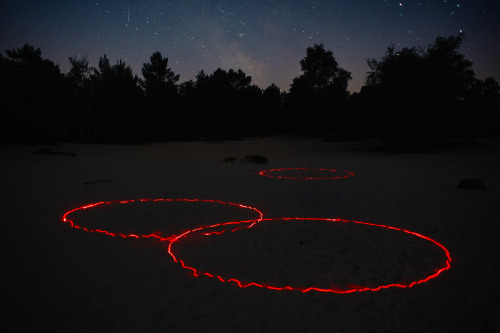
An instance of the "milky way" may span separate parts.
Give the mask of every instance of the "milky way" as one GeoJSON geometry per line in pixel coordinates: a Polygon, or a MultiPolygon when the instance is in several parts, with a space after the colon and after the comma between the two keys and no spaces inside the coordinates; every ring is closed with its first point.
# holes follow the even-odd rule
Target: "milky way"
{"type": "Polygon", "coordinates": [[[391,42],[397,47],[426,46],[434,41],[437,36],[450,36],[464,32],[467,37],[460,50],[472,60],[478,79],[493,76],[500,82],[500,23],[496,22],[500,12],[500,1],[442,1],[392,1],[388,0],[360,1],[286,1],[271,0],[237,1],[49,1],[7,1],[0,3],[0,50],[16,48],[27,43],[43,50],[42,56],[59,64],[62,71],[67,72],[69,68],[68,56],[87,55],[91,65],[96,66],[100,56],[107,54],[112,63],[122,59],[133,68],[134,73],[140,76],[143,63],[147,62],[154,50],[169,58],[169,65],[176,74],[180,74],[180,83],[192,79],[201,70],[210,73],[219,68],[240,68],[253,78],[253,82],[263,88],[273,83],[286,91],[294,78],[300,74],[300,61],[305,55],[306,48],[322,42],[325,48],[332,51],[340,66],[352,73],[349,91],[357,91],[363,85],[368,69],[366,58],[381,58],[391,42]]]}

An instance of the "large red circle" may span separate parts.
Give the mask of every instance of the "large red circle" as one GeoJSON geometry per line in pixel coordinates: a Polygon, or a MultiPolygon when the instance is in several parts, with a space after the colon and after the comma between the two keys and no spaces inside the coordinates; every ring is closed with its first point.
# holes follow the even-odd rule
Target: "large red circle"
{"type": "Polygon", "coordinates": [[[174,261],[178,263],[184,268],[190,271],[195,277],[204,276],[217,279],[222,282],[231,283],[241,288],[246,288],[252,286],[274,290],[293,290],[303,292],[315,291],[319,292],[338,293],[342,294],[355,292],[374,291],[393,287],[400,288],[409,288],[426,282],[438,276],[445,271],[450,269],[452,260],[449,251],[442,244],[431,238],[412,231],[390,226],[358,221],[339,219],[315,218],[280,218],[278,219],[263,219],[263,221],[274,221],[278,220],[289,221],[327,221],[334,222],[353,223],[362,226],[381,228],[403,233],[407,235],[414,236],[429,242],[443,252],[443,256],[444,262],[438,267],[431,269],[432,273],[411,281],[401,282],[380,283],[379,285],[373,286],[352,285],[348,287],[325,287],[314,285],[296,285],[292,283],[287,284],[273,283],[268,283],[265,281],[248,281],[236,276],[224,276],[220,274],[203,270],[195,267],[190,263],[185,262],[180,255],[175,253],[174,248],[175,243],[194,235],[206,235],[221,234],[226,231],[219,228],[225,225],[225,223],[209,226],[199,227],[188,231],[171,239],[168,247],[168,251],[174,261]]]}
{"type": "Polygon", "coordinates": [[[80,225],[68,217],[73,213],[78,211],[85,210],[101,206],[113,204],[126,204],[146,202],[190,202],[209,203],[233,206],[233,207],[253,210],[258,215],[256,219],[246,221],[226,222],[223,224],[228,225],[240,225],[244,223],[244,226],[237,227],[235,230],[252,227],[256,223],[261,221],[263,217],[262,212],[255,208],[250,206],[236,203],[220,201],[221,200],[199,199],[173,199],[165,198],[151,199],[144,198],[140,199],[121,200],[109,201],[103,201],[89,204],[67,211],[62,217],[62,221],[69,224],[71,227],[89,232],[102,233],[111,236],[119,236],[125,238],[155,238],[162,241],[166,241],[172,239],[173,236],[166,237],[160,232],[156,232],[149,234],[145,234],[141,235],[133,233],[126,233],[102,229],[103,228],[91,228],[80,225]]]}
{"type": "Polygon", "coordinates": [[[340,170],[328,169],[301,168],[280,168],[278,169],[273,169],[260,171],[259,175],[272,178],[284,179],[295,180],[331,180],[342,179],[350,177],[354,175],[354,172],[340,170]],[[318,173],[337,173],[340,175],[320,176],[299,176],[279,175],[290,173],[288,172],[305,173],[311,173],[309,172],[318,173]]]}

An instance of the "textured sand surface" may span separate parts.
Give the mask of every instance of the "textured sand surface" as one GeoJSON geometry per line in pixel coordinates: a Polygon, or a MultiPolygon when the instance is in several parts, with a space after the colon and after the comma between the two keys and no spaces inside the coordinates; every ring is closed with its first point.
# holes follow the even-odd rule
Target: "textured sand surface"
{"type": "MultiPolygon", "coordinates": [[[[8,317],[1,324],[12,331],[31,329],[73,332],[328,332],[446,332],[450,331],[493,332],[498,326],[499,297],[500,189],[500,141],[491,139],[488,146],[454,149],[436,153],[393,154],[375,151],[376,142],[332,143],[276,137],[233,142],[175,142],[137,146],[87,145],[64,144],[50,147],[53,151],[72,152],[76,156],[34,154],[38,146],[1,145],[3,193],[1,214],[5,243],[4,298],[8,317]],[[262,211],[265,218],[296,217],[342,218],[387,225],[409,230],[431,237],[448,248],[453,260],[451,269],[429,282],[407,289],[396,288],[344,295],[318,292],[275,291],[253,287],[242,289],[214,278],[195,277],[168,256],[166,243],[153,240],[115,237],[75,229],[60,221],[65,211],[90,203],[139,198],[203,198],[250,205],[262,211]],[[290,167],[339,169],[355,172],[354,176],[343,180],[317,181],[277,179],[259,176],[259,170],[290,167]],[[487,191],[457,189],[460,180],[478,177],[486,185],[487,191]],[[250,164],[245,157],[254,153],[267,157],[269,165],[250,164]],[[235,157],[234,162],[222,162],[229,157],[235,157]]],[[[399,280],[419,279],[443,261],[442,251],[424,240],[392,231],[351,224],[335,224],[318,221],[265,220],[251,229],[215,236],[188,237],[173,245],[177,254],[202,270],[243,279],[297,285],[365,284],[372,285],[399,280]]],[[[126,233],[158,233],[162,235],[174,235],[201,225],[254,218],[256,213],[223,205],[196,203],[111,205],[75,213],[74,220],[89,228],[100,228],[126,233]]]]}

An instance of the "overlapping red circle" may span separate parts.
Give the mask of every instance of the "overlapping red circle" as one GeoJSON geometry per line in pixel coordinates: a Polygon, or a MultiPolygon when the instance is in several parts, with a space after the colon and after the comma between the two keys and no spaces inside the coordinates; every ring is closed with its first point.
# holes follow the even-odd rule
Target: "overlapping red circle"
{"type": "Polygon", "coordinates": [[[311,291],[345,294],[349,293],[369,291],[376,291],[393,287],[400,288],[409,288],[426,282],[438,276],[451,267],[451,257],[449,252],[442,244],[431,238],[415,232],[395,227],[359,221],[340,219],[316,218],[278,218],[276,219],[263,219],[263,221],[273,221],[277,220],[292,221],[324,221],[348,223],[352,223],[369,227],[374,227],[397,231],[409,235],[428,241],[443,251],[443,256],[445,259],[441,266],[434,268],[433,273],[413,281],[401,282],[395,283],[391,282],[374,286],[362,286],[358,285],[345,288],[339,287],[331,287],[327,288],[310,285],[296,286],[298,285],[278,284],[273,285],[262,281],[243,282],[242,277],[228,276],[223,276],[223,274],[203,271],[191,264],[185,262],[180,255],[176,255],[174,249],[174,244],[195,234],[214,235],[220,235],[226,231],[213,231],[214,228],[225,224],[219,224],[195,228],[173,238],[170,242],[168,247],[168,251],[174,261],[179,263],[185,269],[189,270],[196,277],[204,276],[217,279],[222,282],[231,283],[241,288],[245,288],[253,286],[273,290],[293,290],[305,293],[311,291]]]}
{"type": "MultiPolygon", "coordinates": [[[[451,267],[451,257],[449,252],[442,244],[431,238],[415,232],[391,226],[351,220],[322,218],[287,218],[263,219],[263,213],[256,208],[241,204],[209,199],[173,199],[163,198],[155,199],[144,198],[127,200],[103,201],[81,206],[67,211],[62,217],[62,221],[74,228],[94,233],[99,233],[126,238],[151,238],[169,242],[167,249],[171,258],[185,269],[190,270],[195,277],[203,276],[217,279],[222,282],[230,283],[244,289],[253,286],[273,290],[291,290],[305,293],[311,291],[343,294],[356,292],[373,291],[394,287],[399,288],[409,288],[426,282],[438,276],[451,267]],[[231,276],[227,277],[217,273],[203,271],[184,261],[174,250],[174,245],[181,240],[186,239],[194,235],[208,236],[213,235],[221,235],[229,231],[233,232],[251,228],[261,221],[275,221],[273,220],[293,221],[317,221],[346,222],[369,227],[373,227],[397,231],[426,240],[442,250],[444,261],[440,267],[435,268],[433,273],[413,281],[401,282],[390,282],[374,286],[368,286],[332,287],[326,288],[313,285],[271,284],[261,281],[244,282],[241,278],[231,276]],[[77,224],[70,217],[71,213],[112,204],[120,204],[141,203],[144,202],[183,202],[206,203],[226,205],[253,211],[258,215],[254,220],[247,220],[224,222],[196,227],[179,234],[166,237],[159,232],[148,234],[121,233],[99,228],[94,229],[77,224]]],[[[327,169],[286,168],[261,171],[259,174],[263,176],[285,179],[303,180],[328,179],[342,179],[353,176],[353,172],[327,169]],[[298,176],[290,177],[279,174],[287,171],[314,171],[339,173],[342,175],[329,177],[303,177],[298,176]]]]}
{"type": "MultiPolygon", "coordinates": [[[[62,221],[69,224],[71,227],[89,232],[102,233],[111,236],[119,236],[125,238],[155,238],[161,241],[167,241],[173,238],[171,237],[164,237],[159,233],[153,233],[145,235],[132,234],[128,234],[102,229],[92,229],[75,223],[69,216],[73,213],[79,211],[112,204],[127,204],[145,202],[187,202],[210,203],[223,205],[227,205],[239,208],[251,210],[258,214],[256,218],[257,219],[245,221],[246,225],[235,229],[252,227],[256,223],[262,220],[263,214],[257,209],[253,207],[241,204],[208,199],[181,199],[159,198],[155,199],[145,198],[140,199],[120,200],[108,201],[104,201],[88,204],[68,211],[62,216],[62,221]]],[[[236,224],[243,221],[237,222],[227,222],[229,223],[236,224]]]]}

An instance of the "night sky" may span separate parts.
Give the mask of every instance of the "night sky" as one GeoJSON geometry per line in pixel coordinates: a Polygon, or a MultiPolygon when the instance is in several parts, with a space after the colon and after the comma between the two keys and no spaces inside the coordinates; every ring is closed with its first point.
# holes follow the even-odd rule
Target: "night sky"
{"type": "Polygon", "coordinates": [[[253,78],[252,82],[264,89],[273,82],[286,92],[293,79],[300,74],[300,60],[306,55],[306,48],[322,42],[326,49],[332,51],[340,66],[353,74],[348,90],[357,92],[363,84],[368,70],[366,58],[381,58],[391,42],[397,47],[426,46],[438,36],[458,35],[462,30],[467,37],[461,48],[462,53],[472,60],[477,77],[483,79],[491,75],[500,81],[500,1],[453,0],[394,1],[390,0],[340,1],[280,1],[276,0],[230,1],[211,0],[163,1],[62,1],[0,0],[0,50],[18,48],[26,43],[42,50],[42,57],[54,61],[65,74],[69,69],[68,57],[87,55],[91,65],[97,66],[99,58],[106,53],[113,65],[122,58],[140,78],[142,66],[156,50],[169,59],[169,67],[180,76],[180,83],[192,79],[201,69],[209,74],[219,67],[225,69],[241,69],[253,78]]]}

